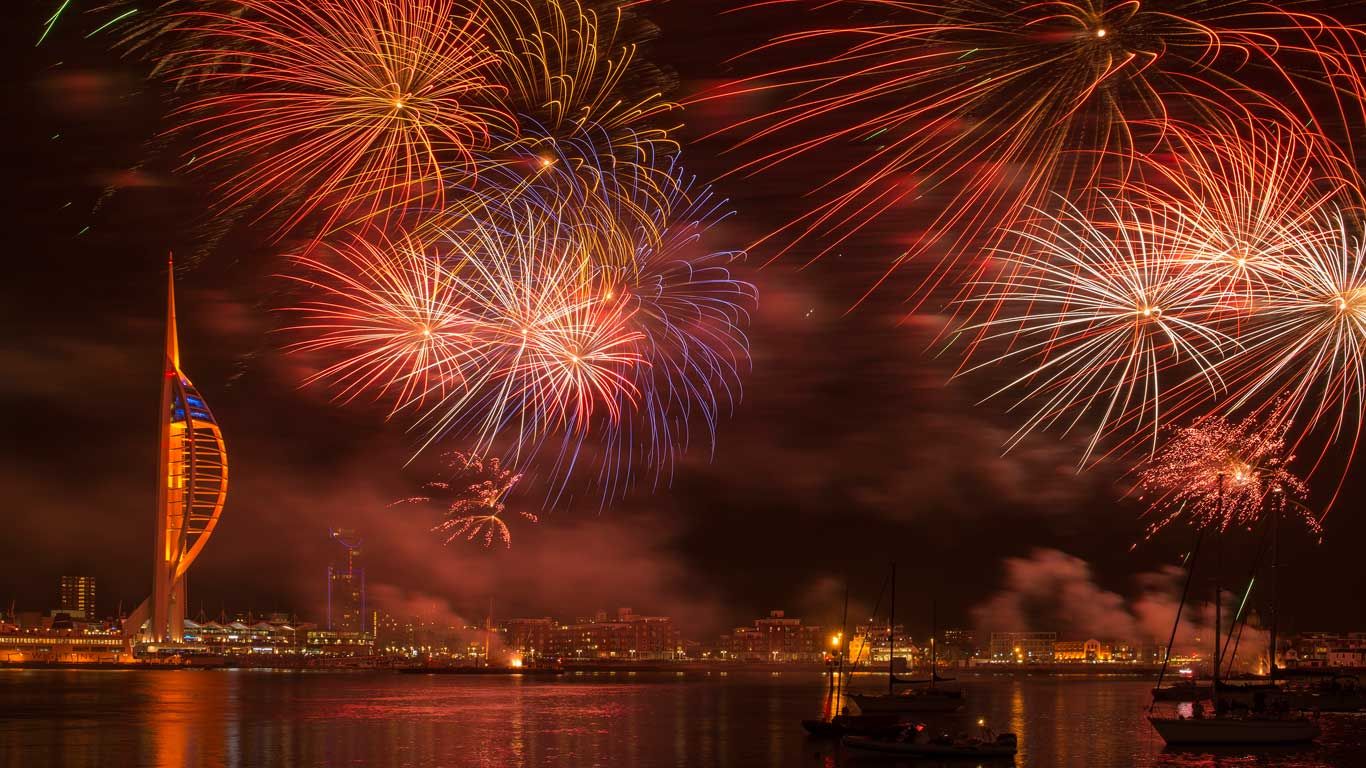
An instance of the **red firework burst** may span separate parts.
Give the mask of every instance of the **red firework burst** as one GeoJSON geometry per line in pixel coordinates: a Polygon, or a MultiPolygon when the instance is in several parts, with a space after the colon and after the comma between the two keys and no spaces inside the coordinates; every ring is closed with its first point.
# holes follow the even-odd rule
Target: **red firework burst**
{"type": "MultiPolygon", "coordinates": [[[[767,94],[764,113],[723,129],[754,155],[733,171],[751,175],[799,160],[817,169],[824,158],[841,158],[838,167],[819,175],[808,196],[811,206],[771,236],[777,257],[800,243],[812,244],[811,259],[834,252],[856,233],[913,205],[931,205],[930,223],[907,251],[891,261],[879,284],[913,257],[927,254],[932,260],[915,293],[923,301],[946,279],[975,279],[990,261],[974,257],[1011,238],[1009,230],[1031,208],[1046,208],[1051,194],[1062,194],[1086,209],[1097,180],[1126,178],[1139,158],[1161,147],[1166,121],[1263,112],[1292,125],[1359,125],[1363,111],[1362,29],[1293,6],[1197,0],[1140,2],[973,0],[769,0],[752,6],[797,6],[830,24],[780,36],[750,53],[794,56],[795,64],[737,80],[701,97],[706,100],[767,94]]],[[[1339,137],[1348,147],[1353,129],[1348,127],[1339,137]]]]}
{"type": "Polygon", "coordinates": [[[298,227],[313,214],[320,213],[322,232],[353,221],[368,221],[416,206],[442,206],[446,177],[473,169],[473,152],[488,141],[490,123],[506,119],[496,103],[503,90],[488,78],[497,56],[482,43],[478,14],[461,12],[454,0],[406,0],[378,3],[365,0],[240,0],[238,12],[227,13],[206,9],[185,11],[180,28],[193,40],[178,55],[173,75],[200,93],[178,112],[179,130],[193,133],[198,141],[192,164],[232,169],[218,187],[228,208],[264,199],[267,213],[282,212],[281,235],[298,227]]]}

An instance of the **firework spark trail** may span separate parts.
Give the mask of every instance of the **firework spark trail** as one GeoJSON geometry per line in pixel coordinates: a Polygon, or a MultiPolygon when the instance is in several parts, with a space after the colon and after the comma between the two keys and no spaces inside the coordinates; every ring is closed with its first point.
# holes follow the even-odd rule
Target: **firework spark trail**
{"type": "Polygon", "coordinates": [[[590,429],[595,414],[619,421],[622,403],[633,404],[637,396],[628,371],[645,363],[636,347],[641,335],[628,326],[630,307],[602,278],[601,270],[592,260],[591,244],[574,238],[559,219],[543,215],[531,206],[510,208],[503,226],[483,220],[468,221],[462,229],[449,231],[438,250],[460,289],[458,301],[476,316],[481,347],[462,368],[467,387],[440,400],[428,415],[428,443],[457,434],[472,441],[478,452],[488,452],[510,429],[519,454],[532,453],[549,434],[576,435],[590,429]]]}
{"type": "Polygon", "coordinates": [[[1004,363],[1023,364],[1026,370],[988,397],[1020,390],[1012,408],[1034,408],[1006,445],[1011,448],[1034,430],[1063,424],[1065,434],[1089,417],[1097,422],[1080,462],[1085,467],[1104,436],[1117,425],[1132,419],[1135,429],[1149,432],[1154,450],[1163,420],[1162,398],[1165,387],[1188,377],[1181,372],[1191,367],[1212,391],[1222,388],[1215,366],[1237,343],[1218,329],[1218,320],[1229,310],[1218,292],[1209,290],[1209,277],[1172,256],[1169,242],[1154,239],[1154,233],[1174,233],[1172,224],[1154,222],[1152,211],[1104,197],[1095,216],[1068,204],[1060,216],[1042,215],[1017,233],[1024,246],[1018,251],[999,254],[1008,265],[1001,278],[977,284],[970,300],[1005,307],[998,318],[960,330],[1007,349],[998,356],[963,369],[959,376],[1004,363]]]}
{"type": "MultiPolygon", "coordinates": [[[[485,548],[491,547],[496,539],[509,549],[511,545],[511,532],[504,518],[507,497],[515,486],[522,480],[522,475],[504,467],[498,458],[487,459],[461,452],[449,452],[443,456],[456,478],[449,481],[431,481],[424,486],[428,489],[449,497],[446,503],[446,518],[430,530],[446,535],[445,543],[449,544],[461,537],[470,542],[480,538],[485,548]]],[[[398,501],[389,506],[434,501],[434,496],[417,496],[398,501]]],[[[538,522],[538,516],[521,510],[520,515],[531,522],[538,522]]]]}
{"type": "Polygon", "coordinates": [[[498,59],[480,40],[479,14],[469,13],[459,22],[455,0],[411,0],[379,4],[358,0],[240,0],[241,15],[205,10],[185,11],[187,43],[175,75],[201,93],[177,112],[177,130],[195,134],[198,165],[234,167],[229,178],[217,185],[228,208],[266,200],[266,212],[285,212],[278,236],[295,229],[314,213],[323,213],[320,232],[358,221],[382,225],[412,206],[442,206],[446,177],[474,170],[474,152],[488,143],[491,125],[508,119],[498,102],[504,90],[488,78],[498,59]]]}
{"type": "Polygon", "coordinates": [[[1317,433],[1323,435],[1324,443],[1308,474],[1313,475],[1324,461],[1329,447],[1344,440],[1350,445],[1342,476],[1327,510],[1336,500],[1359,442],[1366,403],[1366,248],[1341,218],[1315,223],[1287,255],[1241,334],[1243,349],[1218,366],[1219,374],[1228,382],[1232,395],[1223,406],[1229,412],[1245,411],[1284,421],[1284,429],[1293,429],[1291,445],[1297,451],[1317,433]]]}
{"type": "MultiPolygon", "coordinates": [[[[168,77],[175,87],[184,86],[186,74],[183,69],[187,54],[187,44],[193,37],[192,31],[203,21],[196,15],[209,10],[224,15],[240,16],[244,9],[236,0],[161,0],[151,3],[140,0],[111,0],[91,11],[112,20],[109,26],[117,30],[111,47],[123,55],[147,61],[151,66],[149,77],[168,77]]],[[[223,50],[219,64],[227,67],[236,57],[223,50]]],[[[238,45],[245,50],[246,42],[238,45]]]]}
{"type": "MultiPolygon", "coordinates": [[[[926,3],[907,0],[770,0],[753,6],[800,6],[867,11],[858,21],[779,36],[750,54],[835,49],[835,53],[741,79],[700,97],[704,100],[774,92],[788,101],[722,131],[743,134],[734,148],[761,147],[731,172],[752,175],[846,144],[867,147],[854,161],[810,190],[813,206],[767,238],[777,242],[773,260],[804,242],[820,241],[811,260],[832,252],[865,227],[934,189],[952,190],[919,243],[892,264],[877,284],[932,246],[944,248],[913,295],[923,302],[947,279],[978,280],[987,263],[972,256],[1004,245],[1013,225],[1056,192],[1089,207],[1083,197],[1099,178],[1126,179],[1169,119],[1266,111],[1293,125],[1360,125],[1365,91],[1360,57],[1362,30],[1297,8],[1174,0],[1167,3],[1121,3],[1105,7],[1083,2],[1023,3],[983,0],[926,3]],[[1145,121],[1157,121],[1156,136],[1139,131],[1145,121]]],[[[1350,152],[1350,127],[1341,135],[1350,152]]]]}
{"type": "MultiPolygon", "coordinates": [[[[627,161],[634,155],[667,154],[677,150],[677,143],[669,137],[673,127],[655,126],[654,120],[680,107],[664,98],[663,91],[668,86],[662,73],[637,58],[635,42],[623,42],[623,5],[601,14],[572,0],[489,0],[487,35],[500,59],[499,80],[509,87],[509,101],[524,121],[539,126],[547,137],[571,138],[589,126],[597,128],[622,150],[618,156],[627,161]],[[645,85],[626,86],[628,75],[632,81],[644,81],[645,85]]],[[[553,142],[555,138],[506,137],[507,141],[531,145],[553,142]]]]}
{"type": "Polygon", "coordinates": [[[703,435],[709,454],[715,447],[717,428],[724,411],[741,399],[741,372],[749,362],[747,330],[750,308],[758,302],[754,286],[733,276],[730,268],[745,257],[741,251],[714,251],[710,245],[712,229],[730,215],[726,201],[715,198],[709,187],[695,191],[679,170],[666,207],[656,212],[661,230],[657,241],[644,235],[616,243],[635,249],[634,270],[616,270],[614,277],[618,289],[632,305],[631,324],[641,333],[643,354],[649,365],[633,369],[635,387],[640,394],[636,407],[622,410],[626,417],[605,436],[598,478],[605,499],[618,494],[646,476],[654,487],[671,481],[676,460],[688,450],[693,435],[703,435]]]}
{"type": "Polygon", "coordinates": [[[337,359],[305,379],[305,384],[325,383],[336,390],[335,398],[344,403],[365,395],[392,401],[391,414],[410,406],[421,411],[428,397],[439,399],[460,386],[462,361],[478,348],[477,320],[460,301],[455,278],[420,243],[406,237],[393,241],[355,236],[325,246],[318,257],[296,256],[292,260],[298,269],[283,276],[304,286],[307,297],[297,306],[285,309],[302,319],[285,330],[304,338],[286,346],[291,351],[321,353],[337,359]]]}
{"type": "Polygon", "coordinates": [[[1157,519],[1149,527],[1149,535],[1179,519],[1186,519],[1198,527],[1213,527],[1222,532],[1233,526],[1249,526],[1259,520],[1277,493],[1284,495],[1312,531],[1320,530],[1314,515],[1300,502],[1308,496],[1308,486],[1287,468],[1294,457],[1285,454],[1286,423],[1282,420],[1261,421],[1252,415],[1234,423],[1214,415],[1200,418],[1190,426],[1177,430],[1159,453],[1153,455],[1139,468],[1138,489],[1151,500],[1149,513],[1157,519]]]}
{"type": "Polygon", "coordinates": [[[43,24],[43,30],[35,44],[35,47],[41,46],[68,9],[72,0],[63,0],[43,24]]]}
{"type": "Polygon", "coordinates": [[[1273,121],[1252,118],[1197,127],[1173,121],[1166,126],[1171,153],[1144,163],[1146,171],[1123,185],[1123,196],[1160,213],[1156,220],[1176,222],[1173,231],[1158,235],[1171,242],[1174,253],[1215,279],[1214,289],[1223,291],[1242,308],[1251,310],[1283,269],[1288,253],[1309,243],[1332,238],[1332,230],[1318,227],[1317,220],[1346,206],[1359,209],[1361,184],[1349,160],[1318,135],[1284,126],[1273,121]]]}

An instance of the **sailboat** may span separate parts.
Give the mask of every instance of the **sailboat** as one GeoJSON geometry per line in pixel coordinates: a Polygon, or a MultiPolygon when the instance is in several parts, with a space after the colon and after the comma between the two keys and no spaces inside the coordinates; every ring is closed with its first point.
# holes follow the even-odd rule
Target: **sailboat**
{"type": "Polygon", "coordinates": [[[900,713],[852,714],[845,707],[840,711],[846,677],[845,663],[847,646],[844,641],[847,632],[848,606],[848,587],[846,582],[844,609],[840,632],[837,638],[837,665],[831,665],[828,669],[830,679],[821,717],[817,719],[802,719],[802,726],[812,737],[837,739],[847,736],[894,738],[909,726],[900,713]]]}
{"type": "Polygon", "coordinates": [[[849,694],[848,698],[866,715],[911,712],[954,712],[964,708],[965,700],[961,690],[937,687],[936,682],[940,679],[937,674],[937,625],[932,627],[931,648],[931,672],[928,680],[903,680],[896,677],[894,664],[896,568],[894,562],[891,567],[891,600],[888,619],[889,650],[888,655],[888,689],[886,694],[849,694]],[[913,688],[897,693],[896,685],[914,685],[928,682],[928,687],[913,688]]]}
{"type": "MultiPolygon", "coordinates": [[[[1214,713],[1206,715],[1201,704],[1197,701],[1191,717],[1152,714],[1150,707],[1149,722],[1169,746],[1206,745],[1292,744],[1310,742],[1320,734],[1317,722],[1286,710],[1281,715],[1250,711],[1235,713],[1221,694],[1220,672],[1223,658],[1220,640],[1220,588],[1217,572],[1215,582],[1215,606],[1213,672],[1210,694],[1214,713]]],[[[1273,527],[1273,542],[1277,539],[1279,516],[1279,509],[1273,527]]],[[[1194,551],[1187,577],[1187,588],[1194,569],[1194,551]]],[[[1277,557],[1277,545],[1273,543],[1273,563],[1277,557]]],[[[1272,667],[1274,675],[1274,633],[1273,629],[1272,667]]],[[[1170,658],[1171,646],[1169,642],[1166,655],[1170,658]]],[[[1180,620],[1180,606],[1175,620],[1180,620]]],[[[1281,507],[1286,502],[1282,494],[1281,507]]],[[[1175,637],[1176,623],[1171,636],[1175,637]]],[[[1222,476],[1220,490],[1222,496],[1222,476]]]]}

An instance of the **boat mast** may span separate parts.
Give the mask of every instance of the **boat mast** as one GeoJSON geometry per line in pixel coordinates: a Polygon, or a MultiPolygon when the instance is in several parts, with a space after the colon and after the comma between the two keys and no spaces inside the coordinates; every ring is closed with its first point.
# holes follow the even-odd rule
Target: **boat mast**
{"type": "Polygon", "coordinates": [[[895,626],[894,622],[895,610],[896,566],[894,560],[891,564],[891,579],[888,630],[889,639],[888,684],[888,696],[893,695],[895,679],[894,668],[894,660],[895,626]]]}
{"type": "Polygon", "coordinates": [[[932,598],[932,628],[930,641],[931,657],[931,667],[930,688],[933,689],[935,685],[935,679],[937,675],[937,602],[932,598]]]}
{"type": "Polygon", "coordinates": [[[846,655],[846,643],[849,594],[849,585],[848,576],[846,573],[844,601],[838,650],[838,673],[834,697],[833,713],[837,715],[840,708],[841,697],[844,681],[844,663],[846,655]]]}
{"type": "MultiPolygon", "coordinates": [[[[1221,607],[1220,584],[1220,574],[1222,563],[1222,548],[1216,540],[1216,557],[1214,579],[1214,611],[1213,644],[1214,664],[1211,691],[1211,700],[1216,716],[1219,711],[1219,680],[1222,657],[1220,641],[1221,607]]],[[[1220,472],[1219,477],[1215,524],[1222,525],[1223,498],[1225,476],[1220,472]]]]}
{"type": "Polygon", "coordinates": [[[1271,522],[1272,531],[1271,580],[1270,586],[1271,608],[1271,617],[1269,637],[1268,662],[1268,677],[1274,682],[1276,671],[1275,657],[1276,653],[1278,613],[1278,578],[1279,556],[1279,531],[1281,519],[1286,501],[1283,487],[1277,485],[1274,491],[1279,497],[1276,512],[1271,522]]]}
{"type": "MultiPolygon", "coordinates": [[[[1183,608],[1186,601],[1193,578],[1195,565],[1204,532],[1206,527],[1198,527],[1193,546],[1186,560],[1187,572],[1173,625],[1165,651],[1156,687],[1161,688],[1170,660],[1183,608]]],[[[1150,707],[1150,712],[1156,706],[1156,695],[1150,707]]]]}
{"type": "Polygon", "coordinates": [[[493,605],[494,599],[492,594],[489,599],[489,604],[488,613],[486,617],[485,636],[484,661],[485,668],[490,666],[491,654],[490,650],[491,646],[492,619],[493,605]]]}

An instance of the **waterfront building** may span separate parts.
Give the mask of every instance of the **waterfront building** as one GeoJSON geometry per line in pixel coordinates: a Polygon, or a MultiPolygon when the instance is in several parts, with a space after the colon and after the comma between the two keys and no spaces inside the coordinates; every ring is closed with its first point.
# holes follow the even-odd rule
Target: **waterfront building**
{"type": "Polygon", "coordinates": [[[871,664],[877,666],[885,666],[891,658],[895,657],[893,664],[896,669],[903,670],[919,665],[928,658],[915,644],[913,638],[906,633],[903,625],[898,624],[893,627],[890,636],[886,624],[871,622],[856,624],[848,649],[849,658],[861,664],[871,664]]]}
{"type": "Polygon", "coordinates": [[[552,638],[557,628],[556,622],[547,616],[538,618],[518,618],[505,621],[501,628],[506,648],[528,661],[549,655],[551,651],[552,638]]]}
{"type": "Polygon", "coordinates": [[[991,632],[989,640],[988,655],[991,662],[1004,663],[1047,663],[1054,660],[1054,645],[1058,640],[1056,632],[1034,632],[1013,631],[1009,632],[991,632]]]}
{"type": "Polygon", "coordinates": [[[368,656],[373,655],[375,648],[374,638],[367,633],[351,632],[341,632],[317,629],[312,629],[305,632],[304,652],[309,654],[335,656],[368,656]]]}
{"type": "Polygon", "coordinates": [[[370,622],[376,651],[383,654],[413,656],[421,654],[462,656],[467,654],[465,639],[477,637],[481,647],[476,655],[482,659],[485,635],[482,628],[468,628],[452,626],[430,619],[411,617],[400,617],[377,611],[372,613],[370,622]]]}
{"type": "Polygon", "coordinates": [[[58,611],[64,613],[73,618],[92,619],[96,616],[95,602],[96,588],[96,579],[91,576],[62,576],[60,580],[60,586],[58,611]]]}
{"type": "Polygon", "coordinates": [[[24,628],[16,627],[11,631],[0,632],[0,662],[19,663],[110,663],[128,660],[125,650],[126,642],[120,627],[24,628]]]}
{"type": "Polygon", "coordinates": [[[826,642],[822,628],[816,625],[803,625],[800,618],[787,617],[784,611],[774,610],[765,618],[756,619],[750,627],[737,627],[721,638],[718,649],[725,658],[740,661],[785,662],[818,662],[823,660],[827,651],[826,642]]]}
{"type": "Polygon", "coordinates": [[[976,632],[972,630],[959,628],[944,629],[937,650],[937,660],[939,664],[947,666],[956,666],[965,665],[980,654],[976,632]]]}
{"type": "Polygon", "coordinates": [[[174,295],[174,269],[169,267],[165,349],[160,404],[160,435],[158,455],[158,491],[151,595],[126,618],[123,628],[125,637],[157,643],[178,643],[183,640],[186,605],[186,573],[209,540],[223,510],[228,484],[228,458],[221,430],[200,393],[181,369],[174,295]]]}
{"type": "Polygon", "coordinates": [[[1059,662],[1087,662],[1092,663],[1103,662],[1107,663],[1114,660],[1114,646],[1110,643],[1104,642],[1093,638],[1082,641],[1057,641],[1053,643],[1053,660],[1059,662]]]}
{"type": "Polygon", "coordinates": [[[621,608],[615,620],[608,619],[605,611],[601,611],[592,619],[578,619],[575,623],[554,627],[548,638],[549,656],[568,660],[673,660],[679,655],[679,634],[670,617],[637,615],[630,608],[621,608]]]}
{"type": "Polygon", "coordinates": [[[1366,667],[1366,632],[1331,633],[1327,632],[1302,632],[1292,640],[1289,648],[1281,652],[1285,666],[1299,668],[1366,667]]]}
{"type": "Polygon", "coordinates": [[[222,623],[216,621],[196,622],[187,619],[185,623],[185,643],[198,646],[197,650],[231,656],[254,654],[290,654],[302,652],[307,632],[317,629],[313,624],[298,624],[284,620],[279,616],[274,616],[269,620],[248,623],[241,621],[222,623]]]}

